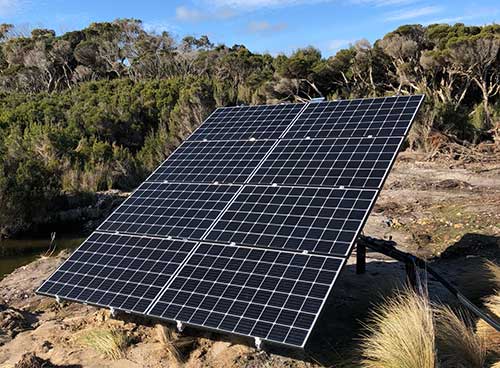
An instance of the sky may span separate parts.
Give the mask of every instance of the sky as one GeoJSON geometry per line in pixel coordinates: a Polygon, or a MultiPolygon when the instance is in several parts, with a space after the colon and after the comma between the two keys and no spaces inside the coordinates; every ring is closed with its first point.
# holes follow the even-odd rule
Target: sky
{"type": "Polygon", "coordinates": [[[93,21],[111,21],[118,18],[133,18],[142,20],[146,30],[159,32],[168,31],[178,40],[187,35],[200,36],[206,34],[213,43],[242,44],[254,52],[268,52],[274,55],[281,53],[289,54],[299,48],[309,46],[317,47],[327,57],[363,38],[373,42],[402,24],[461,23],[478,25],[498,23],[500,8],[499,0],[448,0],[444,1],[424,0],[196,0],[161,1],[157,0],[123,0],[117,1],[94,0],[0,0],[0,23],[12,23],[22,30],[37,28],[53,28],[58,34],[85,27],[93,21]]]}

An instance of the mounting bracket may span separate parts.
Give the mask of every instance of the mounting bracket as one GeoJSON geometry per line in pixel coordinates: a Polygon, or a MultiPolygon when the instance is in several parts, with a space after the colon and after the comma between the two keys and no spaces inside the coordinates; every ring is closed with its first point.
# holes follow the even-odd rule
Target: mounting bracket
{"type": "Polygon", "coordinates": [[[62,304],[61,298],[57,295],[55,297],[57,303],[60,305],[62,304]]]}
{"type": "Polygon", "coordinates": [[[458,299],[461,304],[498,331],[500,331],[500,321],[498,317],[487,311],[483,311],[469,300],[456,288],[436,271],[424,260],[409,253],[396,249],[396,242],[373,238],[362,235],[358,237],[357,246],[357,262],[356,269],[364,271],[356,273],[364,273],[366,261],[366,247],[392,258],[405,264],[406,271],[410,285],[418,291],[417,278],[417,267],[425,270],[439,282],[453,295],[458,299]],[[358,251],[364,247],[364,252],[359,256],[358,251]]]}
{"type": "Polygon", "coordinates": [[[111,317],[116,317],[116,310],[112,307],[109,308],[110,310],[111,317]]]}
{"type": "Polygon", "coordinates": [[[176,327],[179,332],[183,332],[185,327],[185,325],[180,321],[176,321],[176,327]]]}
{"type": "Polygon", "coordinates": [[[262,339],[258,337],[254,337],[254,340],[255,346],[258,351],[262,350],[262,347],[263,343],[262,339]]]}
{"type": "Polygon", "coordinates": [[[317,98],[311,98],[309,102],[312,103],[317,103],[325,101],[325,97],[319,97],[317,98]]]}

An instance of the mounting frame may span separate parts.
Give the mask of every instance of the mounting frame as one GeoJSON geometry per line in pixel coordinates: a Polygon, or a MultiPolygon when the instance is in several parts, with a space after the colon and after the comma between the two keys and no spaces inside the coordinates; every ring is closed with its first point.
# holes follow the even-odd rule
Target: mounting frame
{"type": "Polygon", "coordinates": [[[366,248],[368,248],[404,263],[409,285],[418,292],[422,291],[418,282],[417,268],[421,268],[430,274],[433,278],[439,282],[453,295],[459,300],[459,302],[477,316],[482,319],[495,329],[500,332],[500,322],[499,318],[488,311],[484,311],[478,307],[467,298],[455,287],[435,270],[424,260],[409,253],[396,249],[397,243],[391,240],[378,239],[361,235],[357,238],[356,251],[356,274],[364,274],[366,271],[366,248]]]}

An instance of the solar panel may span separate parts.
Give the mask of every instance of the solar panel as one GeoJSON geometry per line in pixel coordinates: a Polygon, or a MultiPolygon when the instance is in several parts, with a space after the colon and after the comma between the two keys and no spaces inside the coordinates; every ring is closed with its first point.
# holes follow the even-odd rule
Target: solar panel
{"type": "Polygon", "coordinates": [[[184,321],[190,324],[243,335],[259,337],[270,341],[298,346],[303,346],[325,299],[344,261],[344,259],[272,250],[255,249],[243,247],[202,243],[174,278],[159,300],[151,309],[148,314],[170,320],[184,321]]]}
{"type": "Polygon", "coordinates": [[[279,105],[246,106],[223,108],[216,110],[188,139],[189,141],[204,140],[238,140],[259,139],[278,139],[285,131],[295,117],[305,105],[303,104],[283,104],[279,105]]]}
{"type": "Polygon", "coordinates": [[[375,99],[227,108],[218,109],[120,206],[98,228],[39,289],[39,293],[257,338],[298,347],[303,347],[342,266],[345,262],[377,196],[422,100],[423,96],[399,96],[375,99]]]}
{"type": "Polygon", "coordinates": [[[228,243],[232,242],[243,245],[268,247],[340,255],[344,256],[348,254],[364,221],[367,216],[377,192],[372,190],[296,187],[246,186],[239,194],[205,238],[207,240],[228,243]]]}
{"type": "Polygon", "coordinates": [[[253,184],[273,184],[338,187],[369,188],[375,189],[380,188],[397,153],[405,137],[372,137],[370,138],[344,138],[285,140],[280,140],[277,146],[265,160],[250,181],[253,184]]]}
{"type": "Polygon", "coordinates": [[[94,232],[38,290],[38,294],[55,295],[65,299],[84,302],[107,307],[111,306],[118,309],[143,313],[153,300],[160,292],[171,276],[185,260],[189,252],[193,249],[196,243],[185,241],[111,234],[94,232]]]}
{"type": "Polygon", "coordinates": [[[149,179],[149,181],[189,182],[202,183],[208,182],[231,183],[241,183],[246,181],[257,166],[271,148],[274,142],[267,140],[263,141],[212,141],[208,142],[188,141],[172,154],[149,179]]]}
{"type": "Polygon", "coordinates": [[[101,231],[108,231],[132,234],[138,234],[154,236],[172,236],[182,238],[200,239],[208,228],[212,225],[218,216],[240,187],[232,185],[193,184],[177,183],[158,183],[146,182],[130,197],[103,223],[97,229],[101,231]]]}
{"type": "Polygon", "coordinates": [[[368,99],[344,100],[309,104],[283,138],[338,138],[378,136],[405,136],[410,126],[414,116],[423,98],[422,94],[414,96],[402,96],[368,99]]]}

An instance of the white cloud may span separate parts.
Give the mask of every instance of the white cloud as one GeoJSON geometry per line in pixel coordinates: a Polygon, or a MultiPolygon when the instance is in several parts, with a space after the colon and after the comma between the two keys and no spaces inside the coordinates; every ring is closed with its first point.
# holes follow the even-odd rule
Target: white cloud
{"type": "Polygon", "coordinates": [[[435,24],[439,24],[446,23],[451,24],[459,22],[465,22],[474,20],[482,18],[484,19],[489,17],[493,17],[500,13],[500,10],[496,8],[476,8],[470,11],[463,15],[453,17],[449,17],[429,20],[422,23],[424,25],[435,24]]]}
{"type": "Polygon", "coordinates": [[[278,32],[283,30],[287,28],[289,26],[285,23],[275,23],[277,24],[270,23],[266,21],[253,21],[249,23],[247,28],[249,32],[255,33],[274,32],[278,32]]]}
{"type": "Polygon", "coordinates": [[[292,6],[304,4],[308,4],[335,1],[333,0],[203,0],[207,3],[213,6],[226,8],[237,9],[245,9],[270,8],[292,6]]]}
{"type": "Polygon", "coordinates": [[[176,19],[184,21],[197,21],[201,20],[204,16],[204,14],[200,11],[196,9],[192,9],[184,6],[180,6],[176,8],[176,19]]]}
{"type": "MultiPolygon", "coordinates": [[[[212,6],[219,7],[223,7],[237,9],[246,9],[269,8],[283,7],[301,5],[308,5],[322,3],[333,2],[338,0],[202,0],[206,3],[212,6]]],[[[356,4],[378,6],[384,6],[405,5],[417,2],[420,0],[349,0],[350,3],[356,4]]]]}
{"type": "Polygon", "coordinates": [[[335,51],[341,48],[349,45],[353,43],[353,40],[339,39],[335,39],[328,42],[328,49],[331,51],[335,51]]]}
{"type": "Polygon", "coordinates": [[[152,22],[147,22],[143,23],[143,28],[148,32],[155,32],[160,33],[164,31],[172,33],[178,32],[180,28],[176,26],[166,22],[160,21],[154,21],[152,22]]]}
{"type": "Polygon", "coordinates": [[[370,5],[378,7],[389,6],[406,5],[417,2],[419,0],[351,0],[352,3],[357,4],[366,5],[370,5]]]}
{"type": "Polygon", "coordinates": [[[176,8],[176,19],[181,21],[194,22],[213,19],[226,19],[235,16],[236,14],[234,11],[226,7],[216,9],[216,11],[212,12],[208,12],[199,10],[195,8],[191,8],[184,6],[180,6],[176,8]]]}
{"type": "Polygon", "coordinates": [[[428,6],[426,7],[417,8],[409,9],[404,9],[387,13],[385,19],[386,21],[390,21],[405,20],[412,19],[424,16],[438,13],[442,11],[442,8],[438,6],[428,6]]]}

